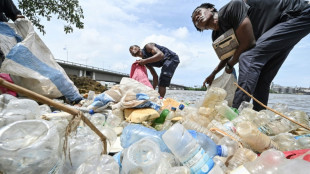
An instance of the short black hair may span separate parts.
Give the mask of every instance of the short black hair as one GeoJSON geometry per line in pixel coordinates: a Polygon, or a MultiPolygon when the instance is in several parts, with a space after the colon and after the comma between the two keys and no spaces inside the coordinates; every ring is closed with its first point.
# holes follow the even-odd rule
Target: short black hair
{"type": "Polygon", "coordinates": [[[132,47],[136,47],[141,48],[137,45],[131,45],[129,49],[129,51],[132,47]]]}
{"type": "MultiPolygon", "coordinates": [[[[212,11],[217,12],[217,9],[213,7],[216,5],[209,3],[204,3],[200,5],[201,6],[196,7],[192,13],[192,17],[194,13],[198,8],[206,8],[206,9],[210,8],[214,8],[214,10],[212,11]]],[[[197,31],[202,32],[202,30],[196,27],[195,23],[193,22],[194,25],[197,30],[197,31]]]]}

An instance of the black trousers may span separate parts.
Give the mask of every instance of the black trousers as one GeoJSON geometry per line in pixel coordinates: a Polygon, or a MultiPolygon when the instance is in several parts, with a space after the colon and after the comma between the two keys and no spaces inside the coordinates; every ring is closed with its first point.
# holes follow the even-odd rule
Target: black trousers
{"type": "MultiPolygon", "coordinates": [[[[310,30],[310,8],[308,7],[298,16],[276,25],[261,36],[257,41],[255,47],[241,54],[239,61],[239,73],[238,84],[257,99],[264,104],[267,105],[268,102],[270,85],[284,61],[290,52],[297,43],[304,37],[309,34],[310,30]]],[[[249,102],[251,98],[241,91],[242,90],[237,89],[234,99],[233,103],[233,107],[238,108],[243,100],[249,102]]],[[[254,109],[258,111],[264,109],[264,108],[254,101],[253,103],[254,109]]]]}
{"type": "Polygon", "coordinates": [[[21,14],[21,13],[16,7],[12,1],[13,0],[0,0],[0,21],[3,22],[8,22],[8,18],[14,21],[16,20],[16,16],[21,14]]]}

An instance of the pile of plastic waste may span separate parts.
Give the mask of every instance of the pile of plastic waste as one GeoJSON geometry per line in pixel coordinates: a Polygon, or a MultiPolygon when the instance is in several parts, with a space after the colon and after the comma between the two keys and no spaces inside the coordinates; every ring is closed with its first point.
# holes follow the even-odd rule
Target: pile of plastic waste
{"type": "MultiPolygon", "coordinates": [[[[245,173],[252,174],[265,173],[274,174],[297,173],[308,173],[310,169],[310,135],[309,131],[268,110],[254,111],[251,103],[245,102],[238,108],[230,108],[225,98],[227,94],[224,89],[213,87],[207,90],[204,100],[194,106],[190,106],[171,99],[161,99],[156,91],[132,79],[123,78],[120,84],[98,95],[90,91],[85,99],[81,101],[80,105],[68,106],[80,110],[102,133],[107,139],[107,154],[101,154],[103,147],[99,137],[87,126],[81,122],[76,131],[71,133],[68,138],[68,145],[64,146],[66,128],[72,118],[70,114],[45,105],[39,105],[36,101],[24,98],[17,98],[7,94],[0,95],[0,173],[35,173],[84,174],[88,173],[157,174],[192,174],[209,173],[213,174],[230,173],[245,173]],[[63,147],[67,147],[65,155],[63,147]]],[[[305,126],[309,127],[309,117],[304,111],[290,110],[285,104],[275,104],[272,108],[305,126]]],[[[62,100],[54,100],[66,105],[62,100]]]]}

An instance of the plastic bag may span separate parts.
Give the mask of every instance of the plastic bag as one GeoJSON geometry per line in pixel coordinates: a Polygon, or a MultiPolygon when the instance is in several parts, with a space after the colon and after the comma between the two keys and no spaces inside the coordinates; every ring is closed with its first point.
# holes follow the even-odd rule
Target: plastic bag
{"type": "Polygon", "coordinates": [[[63,69],[55,60],[53,55],[34,30],[31,22],[25,19],[19,19],[12,23],[6,23],[0,22],[0,47],[6,57],[1,66],[1,72],[10,74],[15,84],[19,85],[40,94],[50,98],[56,98],[64,96],[71,102],[79,102],[82,98],[78,91],[63,69]]]}
{"type": "Polygon", "coordinates": [[[153,88],[153,87],[148,78],[146,67],[144,65],[140,65],[136,62],[132,64],[130,75],[130,78],[134,79],[147,86],[151,88],[153,88]]]}
{"type": "Polygon", "coordinates": [[[214,80],[209,88],[212,87],[218,87],[224,89],[227,93],[227,95],[225,99],[226,100],[228,101],[228,106],[232,106],[233,101],[235,93],[237,86],[233,83],[236,82],[237,84],[237,80],[234,73],[228,74],[224,71],[223,74],[214,80]]]}

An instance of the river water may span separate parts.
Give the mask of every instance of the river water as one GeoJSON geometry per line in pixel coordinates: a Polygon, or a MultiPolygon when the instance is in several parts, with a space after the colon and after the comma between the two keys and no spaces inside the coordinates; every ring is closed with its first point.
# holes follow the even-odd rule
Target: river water
{"type": "MultiPolygon", "coordinates": [[[[292,110],[298,110],[305,111],[310,117],[310,95],[306,95],[286,94],[271,94],[270,93],[269,98],[268,106],[271,107],[276,103],[282,103],[288,105],[289,109],[292,110]]],[[[183,102],[187,102],[191,105],[194,106],[198,104],[202,101],[206,92],[204,91],[198,91],[178,90],[167,90],[165,98],[172,98],[178,101],[183,102]]]]}

